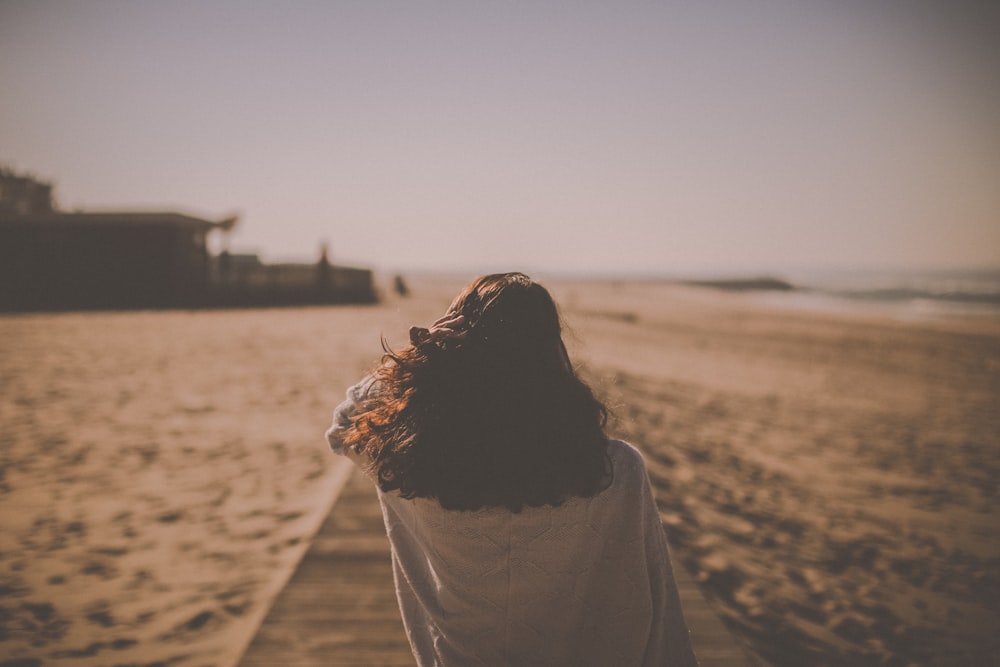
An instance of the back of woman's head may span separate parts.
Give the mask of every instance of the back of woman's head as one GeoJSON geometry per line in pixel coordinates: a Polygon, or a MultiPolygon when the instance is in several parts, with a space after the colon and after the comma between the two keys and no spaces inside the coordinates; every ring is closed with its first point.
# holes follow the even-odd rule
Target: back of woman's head
{"type": "Polygon", "coordinates": [[[449,345],[451,354],[448,358],[457,367],[464,367],[466,373],[489,372],[512,382],[553,375],[559,375],[570,369],[561,337],[560,318],[555,304],[546,289],[521,273],[490,274],[473,281],[454,301],[448,312],[465,318],[458,341],[449,345]]]}
{"type": "Polygon", "coordinates": [[[474,509],[486,506],[505,506],[516,511],[525,506],[557,504],[571,496],[591,496],[602,488],[608,474],[604,429],[606,410],[574,372],[562,341],[558,309],[547,291],[522,273],[486,275],[472,282],[453,302],[448,315],[463,318],[449,337],[422,340],[398,353],[389,353],[378,373],[378,388],[348,432],[348,444],[371,457],[382,489],[409,497],[434,497],[447,509],[474,509]]]}

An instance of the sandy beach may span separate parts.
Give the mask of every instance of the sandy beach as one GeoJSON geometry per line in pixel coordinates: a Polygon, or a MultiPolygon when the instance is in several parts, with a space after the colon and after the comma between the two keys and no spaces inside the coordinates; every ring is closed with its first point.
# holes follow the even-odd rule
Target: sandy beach
{"type": "Polygon", "coordinates": [[[587,359],[618,414],[617,430],[644,447],[666,527],[677,552],[725,619],[765,662],[777,665],[983,665],[1000,663],[1000,539],[995,532],[1000,510],[1000,342],[995,319],[903,320],[867,314],[801,312],[761,305],[754,297],[669,290],[656,286],[603,286],[586,291],[571,288],[563,299],[587,319],[578,326],[583,343],[578,357],[587,359]]]}
{"type": "MultiPolygon", "coordinates": [[[[665,284],[554,282],[549,285],[563,309],[571,355],[615,413],[610,431],[643,449],[676,558],[695,575],[718,613],[766,665],[975,665],[1000,663],[1000,497],[1000,318],[895,318],[874,313],[800,311],[742,295],[665,284]]],[[[325,449],[322,433],[344,390],[378,360],[380,335],[402,346],[408,325],[436,320],[465,279],[413,279],[410,299],[389,296],[378,306],[225,311],[37,314],[0,318],[0,666],[232,666],[329,507],[335,461],[325,449]]]]}

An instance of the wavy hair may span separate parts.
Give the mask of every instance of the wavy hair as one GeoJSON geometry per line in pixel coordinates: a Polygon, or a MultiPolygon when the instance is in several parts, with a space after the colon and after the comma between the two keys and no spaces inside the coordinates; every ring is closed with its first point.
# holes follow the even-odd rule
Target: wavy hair
{"type": "Polygon", "coordinates": [[[558,505],[570,497],[595,495],[608,485],[611,473],[605,433],[607,410],[575,373],[562,340],[558,310],[547,290],[520,272],[481,276],[465,288],[450,306],[449,316],[464,315],[464,324],[457,339],[418,341],[397,353],[387,348],[371,390],[345,433],[345,444],[371,461],[382,491],[398,491],[403,498],[434,498],[446,509],[463,510],[504,506],[517,513],[525,506],[558,505]]]}

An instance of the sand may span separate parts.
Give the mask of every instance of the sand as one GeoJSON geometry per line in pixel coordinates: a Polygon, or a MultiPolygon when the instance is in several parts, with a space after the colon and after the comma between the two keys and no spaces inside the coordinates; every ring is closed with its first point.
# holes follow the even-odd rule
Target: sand
{"type": "Polygon", "coordinates": [[[665,524],[675,549],[724,617],[766,662],[783,665],[944,664],[967,665],[1000,664],[1000,554],[998,481],[1000,477],[1000,340],[994,319],[901,321],[868,314],[801,313],[763,306],[751,298],[622,286],[568,291],[563,299],[591,316],[579,325],[582,352],[618,410],[617,430],[645,448],[665,524]]]}
{"type": "MultiPolygon", "coordinates": [[[[696,576],[715,608],[765,664],[996,664],[1000,659],[1000,498],[1000,319],[895,319],[872,313],[796,311],[746,295],[656,284],[551,283],[567,320],[570,352],[615,413],[610,430],[643,448],[675,556],[696,576]]],[[[326,453],[322,433],[345,388],[378,360],[380,335],[401,346],[408,325],[435,320],[464,280],[410,279],[413,296],[373,306],[230,311],[45,314],[0,317],[0,665],[233,665],[328,509],[338,461],[326,453]]]]}

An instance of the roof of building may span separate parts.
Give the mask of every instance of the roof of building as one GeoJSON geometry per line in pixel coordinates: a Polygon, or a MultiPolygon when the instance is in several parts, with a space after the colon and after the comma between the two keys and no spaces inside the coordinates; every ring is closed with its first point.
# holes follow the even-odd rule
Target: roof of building
{"type": "Polygon", "coordinates": [[[218,221],[214,221],[174,212],[138,212],[117,211],[113,212],[60,212],[13,215],[0,213],[0,224],[77,225],[110,226],[118,225],[127,226],[167,226],[207,230],[216,229],[231,230],[236,224],[239,218],[235,215],[218,221]]]}

